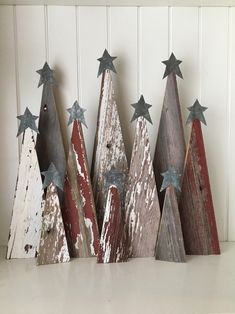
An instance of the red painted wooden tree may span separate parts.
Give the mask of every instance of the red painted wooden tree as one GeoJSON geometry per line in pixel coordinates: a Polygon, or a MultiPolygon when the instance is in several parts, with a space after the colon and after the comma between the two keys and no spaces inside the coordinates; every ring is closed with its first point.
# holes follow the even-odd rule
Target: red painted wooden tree
{"type": "Polygon", "coordinates": [[[85,257],[94,256],[98,254],[99,238],[98,227],[91,183],[89,173],[86,151],[81,122],[86,126],[84,115],[85,110],[80,107],[76,101],[72,107],[68,111],[70,114],[68,125],[73,123],[73,127],[70,147],[67,166],[67,174],[65,180],[65,198],[66,206],[64,220],[67,232],[67,236],[70,249],[70,255],[73,257],[85,257]]]}
{"type": "Polygon", "coordinates": [[[206,123],[203,113],[207,108],[200,105],[198,101],[196,101],[193,106],[188,108],[190,112],[187,123],[192,122],[192,126],[190,138],[187,150],[186,160],[182,184],[182,191],[180,201],[180,212],[183,232],[186,252],[188,254],[204,255],[209,254],[220,254],[220,249],[217,230],[212,197],[204,145],[203,137],[201,127],[201,122],[206,123]]]}

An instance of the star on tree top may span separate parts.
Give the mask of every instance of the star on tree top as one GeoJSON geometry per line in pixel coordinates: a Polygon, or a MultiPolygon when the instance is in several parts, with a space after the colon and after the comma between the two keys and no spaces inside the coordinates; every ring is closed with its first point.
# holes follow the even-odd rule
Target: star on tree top
{"type": "Polygon", "coordinates": [[[28,128],[32,129],[33,130],[37,133],[39,133],[39,132],[36,126],[35,122],[38,118],[38,116],[32,115],[32,114],[28,108],[27,106],[23,115],[17,116],[17,120],[18,118],[20,120],[20,124],[18,130],[17,137],[22,133],[28,128]]]}
{"type": "Polygon", "coordinates": [[[41,172],[44,177],[45,177],[44,180],[43,187],[44,189],[50,185],[52,183],[56,186],[61,190],[63,191],[63,184],[60,175],[55,166],[53,163],[51,163],[48,169],[48,170],[41,172]]]}
{"type": "Polygon", "coordinates": [[[196,100],[193,105],[193,106],[187,108],[190,112],[187,120],[186,123],[187,124],[194,121],[194,120],[198,120],[207,125],[206,122],[203,112],[207,110],[209,108],[201,106],[198,100],[196,100]]]}
{"type": "Polygon", "coordinates": [[[175,169],[174,167],[170,167],[166,172],[160,174],[163,176],[163,180],[162,185],[160,191],[162,191],[167,188],[167,187],[171,185],[175,187],[177,190],[181,191],[180,182],[181,178],[181,174],[176,170],[175,169]]]}
{"type": "Polygon", "coordinates": [[[132,122],[137,119],[137,118],[142,116],[152,124],[152,121],[149,112],[149,108],[153,106],[151,105],[146,103],[143,96],[142,94],[138,102],[130,105],[135,108],[135,111],[131,120],[131,122],[132,122]]]}
{"type": "Polygon", "coordinates": [[[105,49],[102,56],[98,59],[97,59],[100,63],[97,78],[101,74],[107,69],[108,69],[114,72],[115,73],[117,73],[115,68],[113,64],[113,60],[114,60],[118,57],[114,57],[110,56],[110,55],[106,49],[105,49]]]}
{"type": "Polygon", "coordinates": [[[173,73],[179,76],[179,77],[183,79],[183,77],[180,69],[179,66],[182,62],[182,61],[176,59],[175,55],[172,53],[171,52],[170,58],[167,60],[161,62],[166,65],[166,68],[164,74],[163,79],[171,73],[173,73]]]}
{"type": "Polygon", "coordinates": [[[42,69],[36,71],[40,76],[40,81],[39,79],[38,87],[42,86],[41,85],[46,83],[49,82],[52,84],[56,84],[56,82],[54,76],[54,70],[50,69],[50,68],[47,62],[46,61],[42,69]]]}
{"type": "Polygon", "coordinates": [[[84,111],[85,113],[86,109],[81,108],[78,103],[78,101],[75,101],[72,107],[66,110],[68,111],[70,115],[69,117],[68,126],[74,121],[76,120],[82,123],[87,127],[84,115],[84,111]]]}

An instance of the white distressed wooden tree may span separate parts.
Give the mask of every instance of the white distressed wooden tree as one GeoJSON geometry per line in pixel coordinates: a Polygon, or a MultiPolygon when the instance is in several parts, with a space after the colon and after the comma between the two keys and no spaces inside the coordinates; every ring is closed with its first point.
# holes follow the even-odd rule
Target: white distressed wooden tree
{"type": "Polygon", "coordinates": [[[7,253],[7,258],[20,258],[35,257],[37,253],[40,238],[42,209],[43,205],[43,190],[41,177],[35,146],[35,139],[33,130],[37,132],[37,129],[35,123],[37,117],[32,115],[27,107],[24,114],[24,115],[17,117],[21,120],[18,133],[19,136],[23,132],[22,146],[17,181],[16,186],[13,210],[7,253]]]}

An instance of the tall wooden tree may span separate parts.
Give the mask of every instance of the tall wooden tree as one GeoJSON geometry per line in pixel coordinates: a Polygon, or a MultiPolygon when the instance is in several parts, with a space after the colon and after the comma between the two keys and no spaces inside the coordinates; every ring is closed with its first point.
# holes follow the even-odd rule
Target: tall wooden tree
{"type": "Polygon", "coordinates": [[[172,262],[185,262],[186,258],[182,231],[179,211],[178,206],[178,202],[175,190],[176,189],[180,192],[180,179],[181,175],[171,166],[167,171],[162,174],[164,178],[162,183],[161,192],[166,189],[162,214],[159,230],[156,248],[155,259],[162,260],[172,262]]]}
{"type": "Polygon", "coordinates": [[[156,243],[160,217],[160,211],[158,198],[152,163],[150,152],[150,146],[146,123],[147,119],[151,124],[152,122],[148,109],[152,106],[144,102],[144,98],[142,95],[137,103],[132,105],[135,109],[132,121],[137,119],[136,128],[131,160],[130,168],[127,186],[126,199],[126,218],[128,234],[128,243],[131,257],[143,257],[154,256],[154,252],[156,243]]]}
{"type": "Polygon", "coordinates": [[[41,177],[35,146],[35,139],[34,132],[38,133],[38,130],[34,121],[39,117],[33,115],[27,107],[23,115],[17,117],[20,121],[17,137],[22,133],[23,133],[20,161],[16,186],[15,193],[13,211],[8,244],[7,257],[8,259],[13,258],[20,258],[35,257],[37,253],[39,244],[41,227],[41,215],[43,204],[43,191],[41,177]]]}
{"type": "Polygon", "coordinates": [[[90,178],[85,144],[83,135],[82,124],[86,126],[84,114],[86,110],[80,107],[76,100],[72,107],[68,111],[70,115],[68,125],[73,124],[72,134],[67,165],[67,172],[65,180],[65,200],[66,204],[65,209],[64,221],[66,228],[68,241],[70,245],[70,255],[73,257],[88,257],[97,255],[99,244],[99,235],[92,189],[90,178]]]}
{"type": "Polygon", "coordinates": [[[199,104],[197,99],[192,107],[187,108],[190,112],[187,123],[192,123],[191,135],[187,149],[186,161],[185,166],[182,184],[182,191],[180,201],[180,212],[184,237],[186,253],[189,254],[203,255],[210,254],[220,254],[220,249],[215,216],[208,172],[206,157],[202,132],[201,127],[201,122],[206,125],[206,123],[203,112],[207,109],[199,104]]]}
{"type": "Polygon", "coordinates": [[[166,66],[165,72],[163,78],[167,77],[166,87],[163,105],[161,115],[159,128],[156,145],[153,163],[154,165],[154,170],[161,209],[163,205],[164,197],[165,192],[161,193],[160,192],[162,181],[161,173],[165,171],[172,166],[179,172],[182,173],[183,171],[184,162],[186,149],[182,119],[177,84],[176,75],[183,79],[179,66],[182,61],[176,59],[173,53],[172,53],[169,59],[163,62],[166,66]]]}
{"type": "MultiPolygon", "coordinates": [[[[102,78],[100,100],[98,114],[97,127],[95,139],[91,175],[93,187],[95,203],[97,212],[98,223],[100,231],[102,230],[105,203],[104,194],[104,179],[105,173],[109,171],[113,167],[127,175],[128,168],[124,145],[117,107],[114,97],[114,93],[112,81],[111,71],[116,72],[113,61],[116,57],[111,57],[107,51],[105,50],[102,57],[98,59],[100,62],[98,76],[102,74],[102,78]]],[[[120,203],[124,204],[124,199],[122,199],[120,203]]]]}
{"type": "Polygon", "coordinates": [[[39,253],[37,259],[37,264],[41,265],[59,263],[64,262],[68,262],[70,259],[66,237],[64,227],[57,188],[63,191],[63,183],[61,179],[60,174],[57,170],[53,163],[51,163],[47,171],[42,172],[43,176],[45,177],[43,187],[47,188],[45,204],[44,211],[43,210],[42,229],[39,249],[39,253]]]}
{"type": "MultiPolygon", "coordinates": [[[[37,138],[36,149],[40,166],[40,170],[43,171],[48,168],[51,162],[53,162],[61,177],[63,182],[65,174],[66,168],[66,161],[60,126],[53,91],[53,85],[56,83],[54,77],[54,71],[50,69],[50,68],[46,62],[42,68],[36,72],[40,74],[40,80],[38,86],[39,88],[42,84],[43,86],[40,114],[39,119],[39,130],[40,134],[37,138]]],[[[63,195],[63,191],[58,191],[60,200],[62,203],[63,195]]]]}

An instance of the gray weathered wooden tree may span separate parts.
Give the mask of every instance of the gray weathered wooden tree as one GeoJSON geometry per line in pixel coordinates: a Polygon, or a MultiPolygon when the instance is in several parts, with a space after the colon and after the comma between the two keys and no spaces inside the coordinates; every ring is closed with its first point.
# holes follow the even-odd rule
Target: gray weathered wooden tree
{"type": "Polygon", "coordinates": [[[173,53],[172,53],[169,59],[163,62],[166,66],[165,72],[163,78],[167,77],[166,88],[161,115],[153,163],[156,181],[161,209],[162,209],[165,192],[161,193],[160,192],[162,181],[161,173],[165,171],[172,166],[179,172],[182,173],[183,171],[184,162],[186,149],[182,119],[177,84],[176,75],[183,79],[179,66],[179,65],[182,62],[176,59],[173,53]]]}
{"type": "Polygon", "coordinates": [[[67,164],[67,173],[65,179],[65,202],[64,221],[67,232],[67,237],[70,249],[70,255],[73,257],[84,257],[95,256],[98,254],[99,240],[99,235],[94,200],[90,177],[85,144],[83,135],[82,124],[86,126],[84,114],[86,110],[80,107],[76,100],[71,108],[67,110],[70,115],[68,125],[73,124],[72,133],[67,164]]]}
{"type": "Polygon", "coordinates": [[[39,244],[41,227],[41,216],[43,205],[43,190],[41,177],[35,146],[35,136],[34,132],[38,133],[38,130],[34,121],[39,117],[33,115],[27,107],[23,115],[17,117],[20,121],[17,137],[18,136],[23,133],[22,144],[19,167],[15,193],[12,218],[8,243],[7,256],[8,259],[13,258],[20,258],[35,257],[37,253],[39,244]]]}
{"type": "Polygon", "coordinates": [[[155,257],[158,260],[173,262],[185,262],[186,260],[184,244],[182,231],[177,197],[175,189],[178,189],[180,192],[180,179],[181,175],[172,167],[162,174],[164,178],[162,184],[161,191],[166,190],[165,196],[158,236],[156,248],[155,257]]]}
{"type": "Polygon", "coordinates": [[[152,106],[144,102],[144,98],[142,95],[137,103],[132,105],[135,109],[132,121],[137,119],[135,135],[128,179],[126,197],[126,219],[128,235],[129,255],[132,257],[143,257],[154,256],[154,252],[155,248],[158,230],[160,218],[160,211],[158,197],[154,175],[150,150],[150,146],[146,122],[147,119],[151,124],[152,122],[148,109],[152,106]]]}
{"type": "Polygon", "coordinates": [[[61,179],[60,174],[57,170],[53,163],[51,163],[47,171],[42,172],[43,176],[45,177],[43,187],[47,188],[45,204],[42,221],[42,227],[39,251],[37,259],[37,264],[41,265],[59,263],[64,262],[68,262],[70,259],[63,221],[62,216],[57,188],[63,191],[63,183],[61,179]]]}
{"type": "Polygon", "coordinates": [[[187,149],[186,160],[182,183],[182,191],[179,205],[183,232],[186,252],[188,254],[204,255],[211,254],[220,254],[220,249],[215,216],[209,178],[202,131],[201,128],[201,122],[206,125],[205,117],[203,113],[207,108],[200,105],[197,99],[192,107],[187,108],[190,112],[187,123],[192,123],[191,134],[187,149]]]}
{"type": "MultiPolygon", "coordinates": [[[[99,228],[101,232],[103,222],[105,202],[104,195],[104,175],[113,167],[127,175],[128,168],[123,139],[116,102],[114,98],[114,94],[111,71],[116,72],[112,61],[117,57],[111,57],[107,51],[105,50],[102,57],[98,59],[100,62],[98,76],[102,74],[101,90],[97,124],[91,173],[91,176],[93,188],[99,228]]],[[[120,203],[124,204],[124,199],[122,199],[120,203]]]]}

